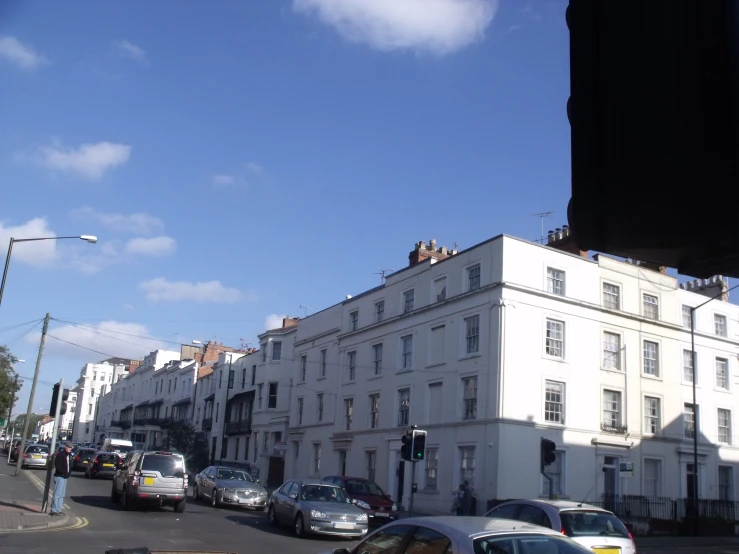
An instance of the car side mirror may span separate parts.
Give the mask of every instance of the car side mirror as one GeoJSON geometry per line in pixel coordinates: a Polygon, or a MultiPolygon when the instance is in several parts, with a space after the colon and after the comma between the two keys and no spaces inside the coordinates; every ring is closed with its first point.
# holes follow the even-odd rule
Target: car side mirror
{"type": "Polygon", "coordinates": [[[358,503],[357,502],[357,499],[351,499],[351,503],[354,504],[358,503]]]}
{"type": "Polygon", "coordinates": [[[296,499],[297,498],[297,494],[293,493],[291,493],[287,496],[292,499],[296,499]]]}
{"type": "Polygon", "coordinates": [[[256,479],[256,483],[260,484],[258,483],[260,483],[260,479],[256,479]]]}

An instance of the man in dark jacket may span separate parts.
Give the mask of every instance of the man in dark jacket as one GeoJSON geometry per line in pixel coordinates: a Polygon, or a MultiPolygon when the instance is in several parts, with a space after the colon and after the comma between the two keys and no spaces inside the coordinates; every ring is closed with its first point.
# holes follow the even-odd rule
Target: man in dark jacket
{"type": "Polygon", "coordinates": [[[54,488],[51,506],[50,516],[59,516],[63,515],[62,510],[63,503],[66,491],[67,481],[71,473],[71,451],[73,446],[71,442],[62,442],[63,449],[55,454],[54,465],[55,470],[54,477],[54,488]]]}

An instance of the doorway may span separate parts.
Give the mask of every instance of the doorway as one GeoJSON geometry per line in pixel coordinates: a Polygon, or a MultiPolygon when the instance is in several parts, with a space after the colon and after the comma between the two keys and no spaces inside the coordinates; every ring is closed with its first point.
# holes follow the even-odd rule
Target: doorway
{"type": "Polygon", "coordinates": [[[620,458],[613,456],[605,456],[603,468],[604,478],[603,500],[606,508],[611,511],[615,511],[617,497],[619,493],[619,468],[620,458]]]}

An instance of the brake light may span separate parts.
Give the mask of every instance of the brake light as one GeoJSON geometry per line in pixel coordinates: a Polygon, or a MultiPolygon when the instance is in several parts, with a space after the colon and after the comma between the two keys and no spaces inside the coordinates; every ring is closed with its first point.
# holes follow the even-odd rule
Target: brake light
{"type": "Polygon", "coordinates": [[[24,456],[24,458],[28,458],[28,453],[25,453],[24,456]]]}
{"type": "Polygon", "coordinates": [[[139,484],[140,477],[141,473],[138,469],[134,473],[132,480],[132,486],[138,486],[139,484]]]}
{"type": "Polygon", "coordinates": [[[75,458],[76,461],[80,461],[81,459],[80,455],[77,455],[75,458]]]}
{"type": "Polygon", "coordinates": [[[628,532],[628,536],[632,543],[633,547],[633,553],[636,554],[637,550],[636,551],[636,546],[635,542],[631,533],[627,531],[628,532]]]}
{"type": "Polygon", "coordinates": [[[567,533],[565,529],[563,527],[561,530],[561,534],[565,536],[567,536],[567,533]]]}

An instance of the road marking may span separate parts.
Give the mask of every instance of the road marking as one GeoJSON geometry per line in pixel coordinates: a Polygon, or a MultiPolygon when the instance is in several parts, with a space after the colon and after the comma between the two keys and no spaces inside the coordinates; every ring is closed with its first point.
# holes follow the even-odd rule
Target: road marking
{"type": "Polygon", "coordinates": [[[44,529],[44,528],[19,529],[5,530],[1,533],[5,534],[9,533],[38,532],[57,532],[80,529],[90,524],[88,518],[76,517],[73,519],[74,523],[63,527],[51,528],[44,529]]]}

